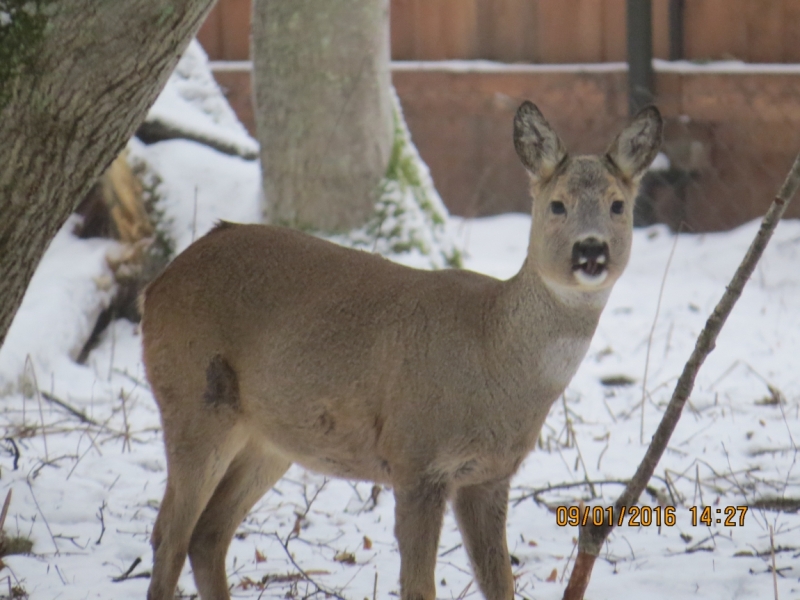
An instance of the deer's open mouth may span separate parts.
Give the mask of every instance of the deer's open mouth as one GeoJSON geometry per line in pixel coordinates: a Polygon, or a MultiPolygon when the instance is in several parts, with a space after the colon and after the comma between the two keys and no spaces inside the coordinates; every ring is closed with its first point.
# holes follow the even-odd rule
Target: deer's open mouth
{"type": "Polygon", "coordinates": [[[606,272],[607,268],[607,259],[605,255],[601,254],[595,258],[579,257],[572,267],[574,272],[579,272],[588,277],[595,278],[606,272]]]}
{"type": "Polygon", "coordinates": [[[572,270],[577,280],[582,284],[591,286],[598,285],[604,281],[608,274],[609,251],[608,244],[592,237],[574,243],[572,254],[572,270]]]}

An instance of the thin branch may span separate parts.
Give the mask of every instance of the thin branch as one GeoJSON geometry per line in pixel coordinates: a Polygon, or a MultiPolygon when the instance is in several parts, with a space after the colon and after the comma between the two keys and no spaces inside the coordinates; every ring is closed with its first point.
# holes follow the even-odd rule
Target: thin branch
{"type": "Polygon", "coordinates": [[[774,596],[774,600],[779,600],[778,588],[777,575],[775,555],[775,551],[773,529],[772,525],[769,525],[770,546],[771,552],[772,572],[773,578],[774,596]]]}
{"type": "MultiPolygon", "coordinates": [[[[714,348],[717,337],[754,270],[786,208],[800,186],[800,153],[795,160],[783,185],[764,216],[759,230],[737,270],[699,336],[694,349],[677,383],[664,415],[636,472],[614,505],[618,512],[622,506],[634,505],[652,476],[659,461],[676,426],[693,387],[698,371],[706,358],[714,348]]],[[[581,529],[579,536],[579,553],[571,576],[563,596],[563,600],[581,600],[588,586],[594,562],[614,525],[610,523],[597,527],[590,525],[581,529]]]]}
{"type": "Polygon", "coordinates": [[[305,571],[296,561],[290,551],[288,545],[292,537],[288,537],[286,541],[282,540],[276,532],[274,535],[283,549],[288,559],[303,579],[314,587],[317,593],[321,593],[327,597],[332,597],[338,600],[346,600],[345,598],[335,591],[329,588],[324,587],[311,577],[309,572],[305,571]]]}
{"type": "Polygon", "coordinates": [[[662,279],[657,302],[656,309],[648,339],[645,362],[645,366],[642,384],[641,414],[640,427],[640,443],[644,445],[644,438],[645,406],[647,394],[647,382],[649,369],[650,355],[653,338],[659,315],[668,272],[673,259],[677,244],[681,231],[683,223],[682,222],[675,234],[675,238],[667,261],[662,279]]]}

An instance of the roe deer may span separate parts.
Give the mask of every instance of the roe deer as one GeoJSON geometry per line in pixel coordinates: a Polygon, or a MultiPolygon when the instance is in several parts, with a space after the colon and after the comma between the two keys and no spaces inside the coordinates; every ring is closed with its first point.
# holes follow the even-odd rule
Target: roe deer
{"type": "Polygon", "coordinates": [[[628,262],[632,235],[633,207],[639,181],[660,146],[662,121],[656,108],[645,108],[617,137],[603,156],[568,156],[562,143],[533,103],[524,102],[514,116],[515,151],[530,174],[533,216],[527,257],[517,276],[505,281],[462,270],[425,271],[408,268],[369,253],[344,248],[302,233],[279,227],[222,223],[176,258],[145,292],[142,326],[145,368],[161,413],[168,468],[166,491],[153,532],[154,564],[148,599],[172,600],[187,552],[201,599],[229,599],[224,559],[235,530],[255,502],[295,463],[327,475],[380,482],[392,486],[396,502],[395,531],[401,557],[400,580],[402,600],[434,600],[437,544],[446,504],[451,502],[479,586],[487,600],[512,600],[514,588],[505,531],[509,481],[535,443],[550,406],[566,388],[586,352],[611,289],[628,262]]]}

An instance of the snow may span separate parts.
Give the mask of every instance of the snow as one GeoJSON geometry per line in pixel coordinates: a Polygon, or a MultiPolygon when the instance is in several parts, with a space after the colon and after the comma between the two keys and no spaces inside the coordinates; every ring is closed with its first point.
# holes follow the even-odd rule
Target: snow
{"type": "MultiPolygon", "coordinates": [[[[74,240],[64,228],[45,255],[4,352],[18,358],[24,352],[50,365],[51,379],[39,378],[39,386],[89,416],[97,425],[83,423],[45,399],[15,391],[0,400],[0,419],[20,450],[19,468],[14,470],[8,441],[0,461],[5,486],[14,493],[6,529],[33,537],[35,554],[3,559],[31,598],[143,598],[148,579],[111,580],[141,558],[134,575],[150,570],[148,538],[164,486],[165,468],[157,412],[143,375],[137,327],[123,320],[113,324],[84,367],[68,361],[70,345],[60,341],[76,315],[63,290],[85,288],[93,276],[83,257],[100,255],[101,242],[74,240]]],[[[795,366],[800,347],[800,278],[795,267],[800,256],[800,221],[784,221],[779,229],[699,376],[689,405],[651,484],[669,499],[664,480],[670,480],[677,507],[675,527],[623,527],[616,529],[595,569],[589,592],[592,598],[648,597],[762,598],[771,594],[769,526],[773,526],[781,598],[798,596],[797,544],[800,515],[749,509],[743,527],[692,526],[689,507],[703,503],[718,508],[748,504],[759,496],[800,497],[800,469],[796,466],[800,424],[800,373],[795,366]],[[783,393],[783,406],[759,403],[769,395],[767,382],[783,393]]],[[[629,478],[645,449],[639,441],[641,385],[660,283],[674,245],[660,311],[652,337],[644,422],[646,439],[652,434],[696,336],[759,225],[753,222],[726,234],[673,236],[661,226],[635,231],[632,261],[611,296],[586,359],[561,402],[554,406],[542,433],[542,446],[527,459],[514,481],[507,532],[521,596],[560,599],[577,529],[557,526],[554,513],[525,495],[546,485],[629,478]],[[636,382],[630,387],[603,387],[601,377],[627,375],[636,382]],[[574,435],[567,435],[566,407],[574,435]],[[558,581],[545,581],[555,568],[558,581]]],[[[373,509],[369,500],[371,484],[330,480],[294,468],[260,502],[243,523],[226,560],[235,598],[282,597],[292,584],[274,581],[260,597],[263,576],[296,573],[278,539],[286,539],[307,500],[322,487],[288,550],[318,584],[353,599],[371,597],[377,575],[378,599],[397,589],[399,559],[393,537],[393,503],[390,491],[382,490],[373,509]],[[344,552],[355,554],[355,565],[334,560],[344,552]]],[[[508,215],[474,220],[450,219],[448,226],[465,253],[466,267],[503,278],[513,275],[524,258],[530,222],[526,215],[508,215]]],[[[448,513],[442,536],[437,571],[439,597],[457,597],[470,583],[471,575],[452,516],[448,513]]],[[[611,504],[622,486],[595,485],[600,498],[590,499],[585,488],[560,489],[539,496],[551,504],[570,504],[583,497],[590,505],[611,504]]],[[[187,593],[194,589],[188,565],[179,585],[187,593]]],[[[186,206],[174,216],[185,224],[186,206]]],[[[465,597],[478,598],[473,583],[465,597]]],[[[656,505],[645,493],[641,501],[656,505]]]]}
{"type": "Polygon", "coordinates": [[[776,74],[780,75],[789,74],[793,75],[800,74],[800,64],[782,63],[751,63],[735,60],[707,61],[691,61],[687,60],[671,61],[660,59],[653,59],[653,70],[660,72],[673,72],[685,74],[712,74],[716,73],[733,74],[776,74]]]}
{"type": "Polygon", "coordinates": [[[440,71],[466,73],[471,72],[529,73],[591,72],[602,73],[622,71],[627,71],[627,63],[621,62],[544,64],[530,63],[505,63],[486,60],[444,60],[440,61],[393,61],[391,65],[392,71],[440,71]]]}
{"type": "Polygon", "coordinates": [[[113,284],[112,273],[106,261],[107,253],[117,248],[118,244],[110,240],[79,240],[70,234],[80,217],[71,216],[52,241],[46,253],[47,260],[42,261],[31,280],[20,308],[8,332],[6,341],[0,348],[0,394],[19,388],[20,383],[38,373],[39,387],[50,390],[50,376],[55,368],[71,370],[73,360],[78,354],[93,328],[98,315],[111,299],[113,284]]]}
{"type": "Polygon", "coordinates": [[[258,157],[258,145],[238,120],[208,68],[208,58],[197,40],[193,40],[180,60],[162,92],[150,110],[145,123],[162,122],[203,140],[213,140],[222,146],[231,148],[241,156],[252,159],[258,157]]]}
{"type": "Polygon", "coordinates": [[[206,146],[187,140],[172,140],[146,145],[134,139],[129,143],[130,161],[144,163],[151,178],[155,177],[158,181],[157,192],[161,199],[157,205],[164,214],[161,223],[170,239],[174,242],[176,253],[182,251],[195,239],[202,236],[212,228],[217,220],[227,220],[237,222],[261,222],[262,211],[260,166],[258,162],[220,153],[206,146]]]}
{"type": "Polygon", "coordinates": [[[669,158],[664,152],[659,152],[654,159],[650,166],[648,170],[657,172],[660,171],[667,171],[671,168],[671,163],[669,158]]]}
{"type": "MultiPolygon", "coordinates": [[[[537,64],[539,63],[506,63],[484,60],[444,60],[442,61],[393,61],[391,65],[392,70],[401,71],[441,71],[461,73],[478,72],[517,73],[602,73],[627,71],[628,65],[624,62],[537,64]]],[[[671,61],[660,59],[653,59],[652,64],[654,71],[688,74],[713,74],[717,73],[732,74],[800,74],[800,64],[768,63],[749,63],[735,60],[713,61],[671,61]]],[[[240,62],[237,68],[246,67],[248,63],[240,62]]]]}

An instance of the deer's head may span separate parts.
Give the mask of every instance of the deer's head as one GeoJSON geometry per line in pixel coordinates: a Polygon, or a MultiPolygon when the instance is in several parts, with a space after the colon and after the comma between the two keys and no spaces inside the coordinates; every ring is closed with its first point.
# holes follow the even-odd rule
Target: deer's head
{"type": "Polygon", "coordinates": [[[622,130],[603,155],[570,157],[561,141],[534,104],[526,101],[519,108],[514,119],[514,142],[517,153],[529,173],[533,200],[531,236],[527,259],[549,287],[555,290],[569,289],[583,291],[606,290],[617,280],[628,262],[631,246],[634,203],[641,178],[661,147],[662,119],[656,107],[646,107],[622,130]]]}

